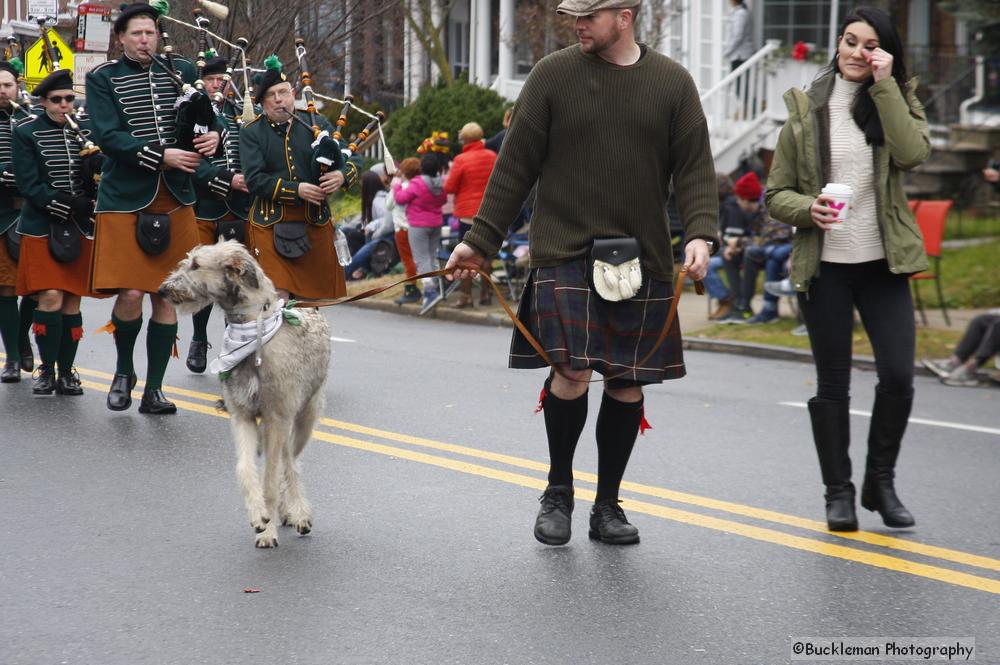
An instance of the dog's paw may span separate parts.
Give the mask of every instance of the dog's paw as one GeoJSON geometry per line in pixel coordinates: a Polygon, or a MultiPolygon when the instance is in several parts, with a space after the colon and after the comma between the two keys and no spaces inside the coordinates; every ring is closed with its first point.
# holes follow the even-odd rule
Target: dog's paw
{"type": "Polygon", "coordinates": [[[276,529],[273,525],[268,525],[265,529],[257,534],[255,540],[255,548],[274,548],[278,547],[278,541],[276,529]]]}
{"type": "Polygon", "coordinates": [[[299,535],[306,535],[311,532],[312,528],[312,524],[311,520],[307,519],[296,524],[295,526],[297,531],[299,535]]]}
{"type": "Polygon", "coordinates": [[[255,532],[259,534],[265,531],[268,527],[271,519],[262,514],[251,518],[251,525],[255,532]]]}

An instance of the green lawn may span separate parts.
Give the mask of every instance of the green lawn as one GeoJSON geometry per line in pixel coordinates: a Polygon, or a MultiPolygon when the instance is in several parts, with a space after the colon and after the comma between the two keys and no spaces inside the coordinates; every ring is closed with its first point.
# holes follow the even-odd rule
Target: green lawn
{"type": "Polygon", "coordinates": [[[969,212],[952,210],[949,214],[945,228],[945,240],[984,237],[995,237],[1000,236],[1000,217],[994,216],[973,216],[969,212]]]}
{"type": "MultiPolygon", "coordinates": [[[[949,307],[960,308],[986,308],[1000,306],[1000,238],[984,244],[943,250],[941,262],[941,278],[945,301],[949,307]]],[[[922,280],[919,285],[921,295],[927,308],[940,306],[932,280],[922,280]]]]}
{"type": "MultiPolygon", "coordinates": [[[[783,319],[776,323],[761,325],[728,325],[720,324],[697,332],[695,336],[794,348],[809,349],[808,336],[791,336],[791,330],[797,326],[798,322],[792,319],[783,319]]],[[[960,338],[963,331],[929,329],[917,326],[916,357],[948,357],[960,338]]],[[[854,353],[858,355],[872,356],[873,352],[865,331],[859,324],[854,332],[854,353]]]]}

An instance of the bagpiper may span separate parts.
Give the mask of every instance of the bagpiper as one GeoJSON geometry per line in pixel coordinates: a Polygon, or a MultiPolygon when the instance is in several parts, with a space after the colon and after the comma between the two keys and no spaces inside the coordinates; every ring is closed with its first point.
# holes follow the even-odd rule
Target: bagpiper
{"type": "Polygon", "coordinates": [[[57,70],[46,77],[33,91],[40,100],[43,112],[18,124],[13,133],[13,155],[17,186],[24,199],[17,227],[21,240],[16,289],[18,295],[37,297],[38,305],[33,314],[33,328],[41,359],[31,388],[35,395],[82,395],[83,388],[73,365],[83,330],[80,309],[81,298],[89,293],[95,187],[92,171],[88,183],[85,162],[96,148],[88,138],[91,133],[86,121],[74,119],[75,95],[71,73],[67,70],[57,70]]]}
{"type": "Polygon", "coordinates": [[[6,356],[0,379],[3,383],[12,383],[21,381],[21,370],[32,372],[34,362],[30,344],[27,340],[27,330],[32,317],[31,310],[36,301],[30,298],[22,298],[22,312],[19,311],[16,293],[17,267],[20,239],[16,227],[22,201],[19,194],[14,173],[12,144],[14,124],[30,117],[30,112],[19,99],[18,79],[23,67],[18,59],[0,62],[0,332],[6,356]],[[21,325],[23,316],[25,325],[21,325]]]}
{"type": "Polygon", "coordinates": [[[253,197],[249,220],[247,244],[284,299],[291,295],[306,299],[336,298],[346,294],[345,276],[334,249],[334,229],[326,197],[343,188],[350,187],[358,178],[360,158],[341,159],[336,167],[318,175],[312,144],[316,137],[310,129],[310,122],[332,135],[333,127],[321,116],[295,110],[292,85],[281,70],[281,63],[274,55],[265,60],[266,70],[256,84],[256,102],[262,106],[263,113],[244,127],[240,135],[240,154],[246,182],[253,197]]]}
{"type": "MultiPolygon", "coordinates": [[[[117,353],[117,365],[107,400],[109,410],[128,410],[137,378],[133,364],[133,352],[142,324],[143,297],[149,293],[153,309],[146,336],[147,362],[146,384],[138,411],[153,414],[176,413],[176,405],[165,398],[161,385],[177,335],[176,310],[156,293],[163,279],[199,240],[193,207],[196,197],[191,175],[210,182],[211,164],[201,157],[214,155],[220,140],[218,121],[189,113],[202,98],[189,87],[196,79],[193,64],[166,51],[166,59],[156,54],[161,38],[157,23],[161,12],[146,3],[128,5],[113,24],[114,33],[123,50],[122,57],[98,66],[86,76],[87,100],[95,136],[106,157],[97,203],[91,286],[95,291],[117,293],[109,329],[113,332],[117,353]],[[212,131],[198,134],[198,124],[212,131]]],[[[214,185],[226,191],[231,183],[217,177],[214,185]]]]}
{"type": "MultiPolygon", "coordinates": [[[[213,244],[221,237],[245,242],[250,199],[240,164],[239,139],[242,123],[240,117],[241,112],[227,94],[231,83],[226,75],[229,63],[220,55],[207,60],[202,70],[202,78],[206,93],[212,96],[219,119],[225,129],[218,152],[209,161],[215,169],[209,182],[195,181],[198,198],[195,207],[200,244],[213,244]],[[228,195],[221,194],[211,185],[220,169],[233,174],[231,190],[228,195]]],[[[203,373],[207,366],[207,352],[208,348],[207,327],[213,307],[209,306],[193,315],[193,333],[186,362],[187,367],[193,372],[203,373]]]]}

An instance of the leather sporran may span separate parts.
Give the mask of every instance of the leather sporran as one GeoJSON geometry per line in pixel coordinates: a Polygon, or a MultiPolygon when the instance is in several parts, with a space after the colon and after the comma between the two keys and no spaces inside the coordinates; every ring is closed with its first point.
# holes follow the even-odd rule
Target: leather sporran
{"type": "Polygon", "coordinates": [[[72,222],[51,224],[48,240],[49,253],[58,263],[69,263],[79,258],[81,251],[82,235],[78,227],[72,222]]]}
{"type": "Polygon", "coordinates": [[[16,232],[16,224],[11,226],[5,234],[4,232],[4,240],[8,254],[15,263],[19,261],[20,248],[21,244],[21,235],[16,232]]]}
{"type": "Polygon", "coordinates": [[[235,220],[220,220],[216,222],[216,237],[221,237],[225,240],[235,240],[241,243],[245,244],[246,236],[246,226],[247,222],[243,220],[237,219],[235,220]]]}
{"type": "Polygon", "coordinates": [[[170,229],[171,222],[168,214],[157,214],[145,212],[141,212],[137,214],[136,233],[136,239],[141,249],[147,254],[155,256],[166,250],[170,243],[171,236],[170,229]]]}
{"type": "Polygon", "coordinates": [[[307,235],[307,223],[303,221],[286,221],[273,224],[273,234],[275,249],[280,256],[291,259],[300,258],[312,248],[307,235]]]}
{"type": "Polygon", "coordinates": [[[594,239],[590,255],[590,274],[592,287],[602,299],[612,302],[617,302],[630,299],[640,290],[643,280],[641,266],[640,245],[636,238],[627,237],[623,238],[594,239]]]}

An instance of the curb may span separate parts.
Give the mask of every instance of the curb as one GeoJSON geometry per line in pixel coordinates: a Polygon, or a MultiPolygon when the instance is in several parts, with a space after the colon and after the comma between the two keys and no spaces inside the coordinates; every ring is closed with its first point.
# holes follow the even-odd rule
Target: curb
{"type": "MultiPolygon", "coordinates": [[[[782,360],[813,364],[812,351],[756,343],[714,339],[694,336],[684,337],[683,348],[687,350],[732,354],[758,358],[782,360]]],[[[367,300],[350,303],[355,307],[420,318],[499,327],[513,328],[513,324],[505,313],[468,311],[439,306],[423,317],[419,317],[419,309],[417,305],[397,305],[391,301],[383,300],[367,300]]],[[[852,367],[866,371],[876,371],[876,365],[873,357],[855,355],[852,360],[852,367]]],[[[914,363],[915,374],[925,376],[936,376],[920,363],[914,363]]]]}

